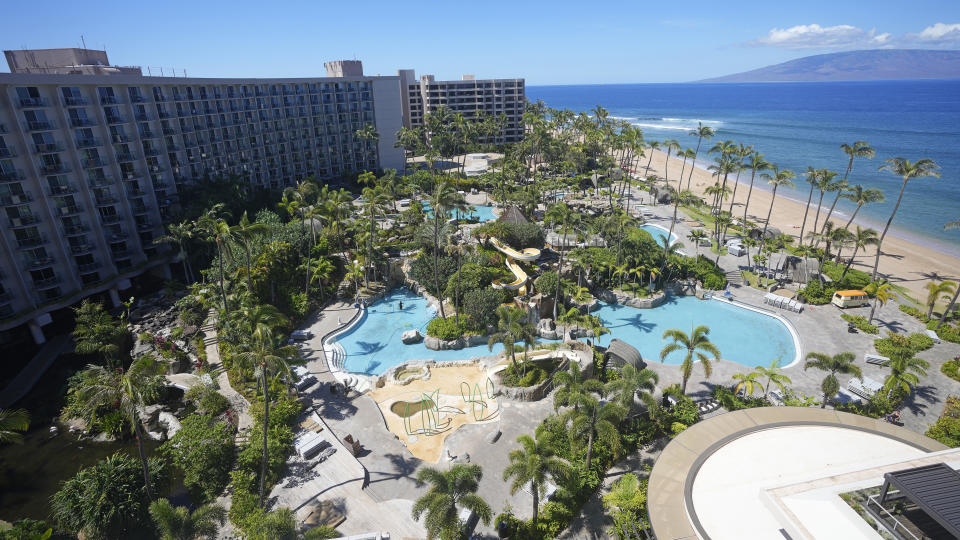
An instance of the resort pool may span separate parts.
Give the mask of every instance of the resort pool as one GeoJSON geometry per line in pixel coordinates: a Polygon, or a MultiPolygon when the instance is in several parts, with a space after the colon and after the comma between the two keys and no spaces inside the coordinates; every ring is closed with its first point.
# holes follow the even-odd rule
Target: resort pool
{"type": "MultiPolygon", "coordinates": [[[[791,332],[782,322],[770,316],[721,301],[713,300],[701,300],[691,296],[668,297],[662,306],[651,309],[638,309],[617,304],[606,304],[593,314],[599,316],[612,333],[600,337],[600,344],[608,344],[611,337],[620,339],[636,347],[648,363],[659,362],[660,352],[669,341],[661,339],[665,330],[678,329],[689,334],[695,326],[705,325],[710,328],[709,339],[717,346],[723,359],[751,367],[760,365],[767,366],[776,359],[783,367],[794,362],[797,353],[791,332]]],[[[686,353],[677,351],[667,357],[665,364],[680,364],[686,353]]]]}
{"type": "MultiPolygon", "coordinates": [[[[496,217],[493,211],[493,206],[487,205],[476,205],[473,212],[462,217],[469,218],[478,220],[480,222],[484,222],[494,220],[496,217]]],[[[432,216],[432,208],[429,202],[425,201],[422,201],[423,206],[425,211],[428,216],[432,216]]]]}
{"type": "MultiPolygon", "coordinates": [[[[638,227],[650,233],[657,242],[657,243],[662,245],[662,241],[666,236],[669,232],[668,230],[659,226],[654,225],[650,224],[645,224],[638,227]]],[[[671,243],[672,243],[677,241],[677,237],[674,233],[671,237],[671,243]]]]}
{"type": "Polygon", "coordinates": [[[433,351],[421,343],[406,345],[401,342],[401,336],[406,330],[417,329],[425,336],[427,323],[437,315],[425,299],[404,288],[396,288],[382,299],[368,306],[361,318],[351,329],[335,338],[345,351],[344,369],[351,372],[378,376],[390,368],[408,361],[432,359],[438,361],[466,360],[472,357],[498,354],[502,349],[502,345],[496,344],[491,352],[485,344],[458,350],[433,351]],[[401,301],[404,309],[398,308],[401,301]]]}

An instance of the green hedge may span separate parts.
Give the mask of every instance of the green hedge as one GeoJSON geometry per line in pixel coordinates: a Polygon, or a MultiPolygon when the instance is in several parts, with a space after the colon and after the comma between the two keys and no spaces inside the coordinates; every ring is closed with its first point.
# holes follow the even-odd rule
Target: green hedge
{"type": "Polygon", "coordinates": [[[926,431],[926,436],[930,437],[944,444],[953,448],[960,447],[960,397],[956,396],[951,396],[947,398],[946,407],[937,422],[926,431]]]}
{"type": "Polygon", "coordinates": [[[184,474],[184,484],[190,493],[192,500],[201,504],[219,496],[229,482],[229,473],[234,461],[234,435],[232,427],[225,422],[217,420],[209,416],[195,414],[187,417],[182,422],[182,428],[168,441],[160,447],[160,453],[172,462],[184,474]]]}
{"type": "Polygon", "coordinates": [[[914,354],[924,351],[932,347],[934,343],[932,339],[924,334],[914,333],[907,336],[900,335],[890,332],[888,337],[878,339],[874,341],[874,346],[878,353],[884,356],[891,356],[896,353],[897,349],[901,347],[908,347],[912,350],[914,354]]]}
{"type": "Polygon", "coordinates": [[[802,289],[798,292],[798,296],[803,299],[808,303],[814,305],[824,305],[830,303],[834,293],[839,290],[835,284],[829,284],[821,285],[817,279],[810,282],[802,289]]]}
{"type": "Polygon", "coordinates": [[[941,368],[941,372],[947,376],[959,382],[960,382],[960,357],[955,357],[955,358],[944,363],[941,368]]]}
{"type": "Polygon", "coordinates": [[[940,339],[952,343],[960,343],[960,329],[949,324],[945,323],[938,329],[936,327],[939,321],[934,320],[927,323],[927,328],[931,330],[935,330],[940,339]]]}
{"type": "Polygon", "coordinates": [[[460,320],[460,324],[458,324],[455,316],[450,316],[444,319],[439,317],[431,320],[426,327],[427,335],[444,340],[454,340],[464,336],[471,331],[471,326],[469,323],[469,317],[461,315],[460,320]]]}
{"type": "Polygon", "coordinates": [[[878,334],[879,330],[877,326],[869,323],[865,317],[858,315],[841,314],[843,320],[853,323],[858,330],[871,334],[878,334]]]}

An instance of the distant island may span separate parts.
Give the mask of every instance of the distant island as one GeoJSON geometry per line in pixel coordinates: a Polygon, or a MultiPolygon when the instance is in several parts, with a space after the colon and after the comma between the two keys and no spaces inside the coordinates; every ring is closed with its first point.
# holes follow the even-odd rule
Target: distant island
{"type": "Polygon", "coordinates": [[[697,81],[712,83],[756,82],[807,82],[918,79],[937,79],[960,78],[960,51],[932,50],[895,49],[891,50],[864,50],[824,54],[805,57],[745,72],[697,81]]]}

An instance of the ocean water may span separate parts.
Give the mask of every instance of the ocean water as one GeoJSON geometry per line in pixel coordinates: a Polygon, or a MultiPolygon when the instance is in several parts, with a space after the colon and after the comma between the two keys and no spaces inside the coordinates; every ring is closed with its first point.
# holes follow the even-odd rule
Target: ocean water
{"type": "MultiPolygon", "coordinates": [[[[796,190],[777,192],[805,203],[809,188],[801,175],[809,166],[845,172],[848,158],[839,145],[860,140],[868,141],[876,150],[875,159],[856,159],[848,182],[884,190],[887,202],[864,206],[857,218],[880,231],[891,211],[902,182],[900,178],[879,169],[887,158],[932,159],[941,167],[941,177],[910,180],[891,233],[960,256],[960,230],[944,231],[943,224],[960,218],[960,80],[813,83],[659,84],[607,85],[527,86],[527,96],[531,101],[542,100],[551,107],[587,111],[599,104],[609,111],[611,117],[622,118],[643,129],[646,140],[677,139],[682,146],[694,148],[698,140],[687,133],[701,121],[718,132],[712,141],[702,143],[698,166],[707,166],[705,151],[716,141],[729,139],[751,145],[764,154],[766,160],[798,174],[796,190]]],[[[845,219],[855,209],[852,205],[842,199],[838,207],[845,219]]]]}

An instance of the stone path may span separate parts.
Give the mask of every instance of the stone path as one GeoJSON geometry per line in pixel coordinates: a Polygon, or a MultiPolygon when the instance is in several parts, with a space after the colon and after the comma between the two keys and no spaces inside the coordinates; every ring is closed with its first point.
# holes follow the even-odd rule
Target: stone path
{"type": "Polygon", "coordinates": [[[216,330],[216,314],[214,310],[210,310],[208,317],[201,329],[204,335],[203,340],[208,363],[211,372],[217,374],[216,380],[219,392],[228,399],[236,416],[238,429],[242,432],[247,430],[252,424],[252,418],[249,413],[250,403],[240,394],[234,390],[230,384],[228,375],[221,362],[218,347],[218,338],[216,330]]]}

